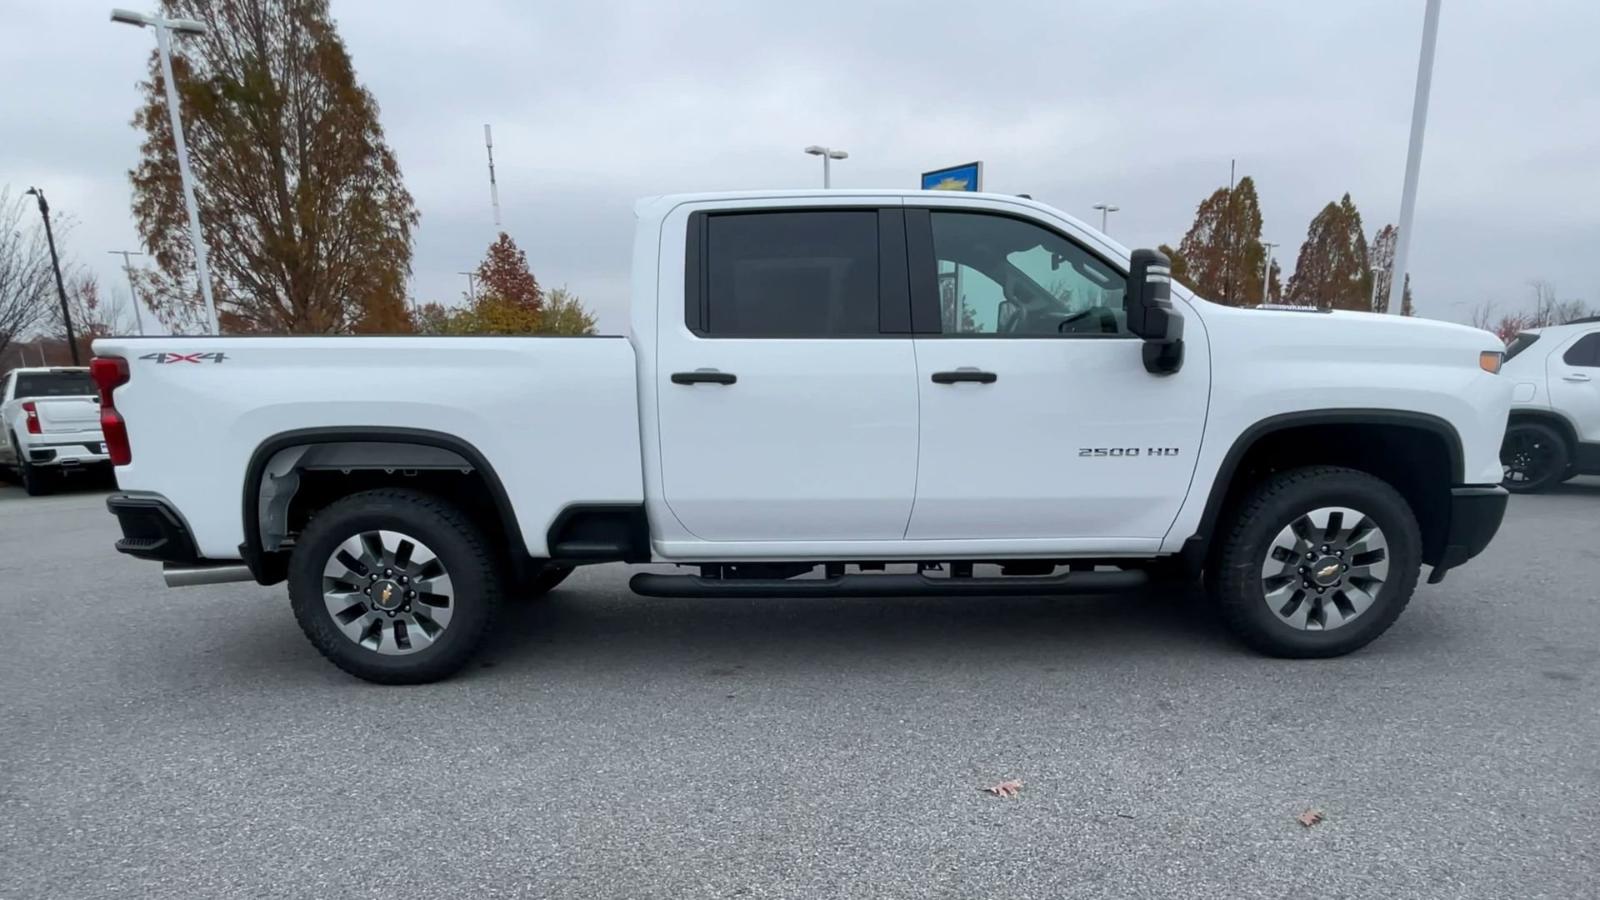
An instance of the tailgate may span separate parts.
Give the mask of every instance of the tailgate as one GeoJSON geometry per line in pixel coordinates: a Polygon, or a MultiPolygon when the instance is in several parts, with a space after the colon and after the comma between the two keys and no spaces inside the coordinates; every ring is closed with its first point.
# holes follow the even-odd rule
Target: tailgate
{"type": "Polygon", "coordinates": [[[99,403],[97,398],[85,397],[75,398],[55,398],[34,400],[43,433],[79,432],[99,429],[99,403]]]}

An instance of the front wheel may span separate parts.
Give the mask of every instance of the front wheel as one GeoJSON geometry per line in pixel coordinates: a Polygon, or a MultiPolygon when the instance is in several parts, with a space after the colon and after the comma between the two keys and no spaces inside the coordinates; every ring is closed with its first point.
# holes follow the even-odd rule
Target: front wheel
{"type": "Polygon", "coordinates": [[[501,567],[481,529],[463,510],[438,497],[410,490],[379,489],[351,495],[318,512],[300,537],[291,558],[288,576],[291,604],[299,625],[316,648],[336,666],[362,679],[386,684],[426,683],[446,677],[463,667],[477,651],[491,625],[501,596],[501,567]]]}
{"type": "Polygon", "coordinates": [[[1521,422],[1510,425],[1502,442],[1501,456],[1504,472],[1503,486],[1508,490],[1517,493],[1533,493],[1549,488],[1569,476],[1569,454],[1564,437],[1552,427],[1538,422],[1521,422]]]}
{"type": "Polygon", "coordinates": [[[1401,614],[1413,593],[1420,571],[1421,534],[1410,506],[1392,486],[1368,473],[1340,467],[1313,466],[1276,474],[1255,487],[1236,509],[1217,553],[1214,583],[1218,607],[1229,630],[1245,644],[1267,655],[1294,658],[1333,657],[1353,652],[1380,636],[1401,614]]]}

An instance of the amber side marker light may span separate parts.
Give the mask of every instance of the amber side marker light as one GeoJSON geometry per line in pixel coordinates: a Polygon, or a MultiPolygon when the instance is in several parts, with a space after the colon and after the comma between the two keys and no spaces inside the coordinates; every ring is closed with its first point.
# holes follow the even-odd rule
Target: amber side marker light
{"type": "Polygon", "coordinates": [[[1492,374],[1498,374],[1501,368],[1503,355],[1500,351],[1482,351],[1479,356],[1479,364],[1481,369],[1492,374]]]}

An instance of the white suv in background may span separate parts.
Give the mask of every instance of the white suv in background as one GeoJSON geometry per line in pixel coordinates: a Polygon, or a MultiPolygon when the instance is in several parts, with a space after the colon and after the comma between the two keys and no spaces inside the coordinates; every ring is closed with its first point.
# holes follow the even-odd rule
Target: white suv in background
{"type": "Polygon", "coordinates": [[[1576,322],[1519,333],[1507,348],[1501,374],[1513,382],[1513,404],[1502,452],[1506,488],[1516,492],[1537,492],[1577,475],[1600,474],[1600,317],[1590,317],[1576,322]]]}

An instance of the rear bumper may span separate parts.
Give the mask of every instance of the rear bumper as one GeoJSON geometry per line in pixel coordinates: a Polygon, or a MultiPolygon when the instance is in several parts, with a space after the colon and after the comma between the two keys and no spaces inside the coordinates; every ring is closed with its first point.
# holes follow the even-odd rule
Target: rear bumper
{"type": "Polygon", "coordinates": [[[124,537],[114,545],[118,551],[138,558],[173,563],[195,564],[202,561],[190,532],[183,519],[164,497],[154,494],[135,494],[117,493],[107,498],[106,507],[119,521],[124,537]]]}
{"type": "Polygon", "coordinates": [[[1496,534],[1503,519],[1509,495],[1500,485],[1470,485],[1452,487],[1449,525],[1444,548],[1438,562],[1433,567],[1428,580],[1430,584],[1438,583],[1449,570],[1466,562],[1481,553],[1496,534]]]}
{"type": "Polygon", "coordinates": [[[83,466],[109,462],[109,456],[97,431],[93,434],[77,435],[48,435],[29,443],[23,452],[31,465],[42,467],[54,466],[65,467],[83,466]]]}

